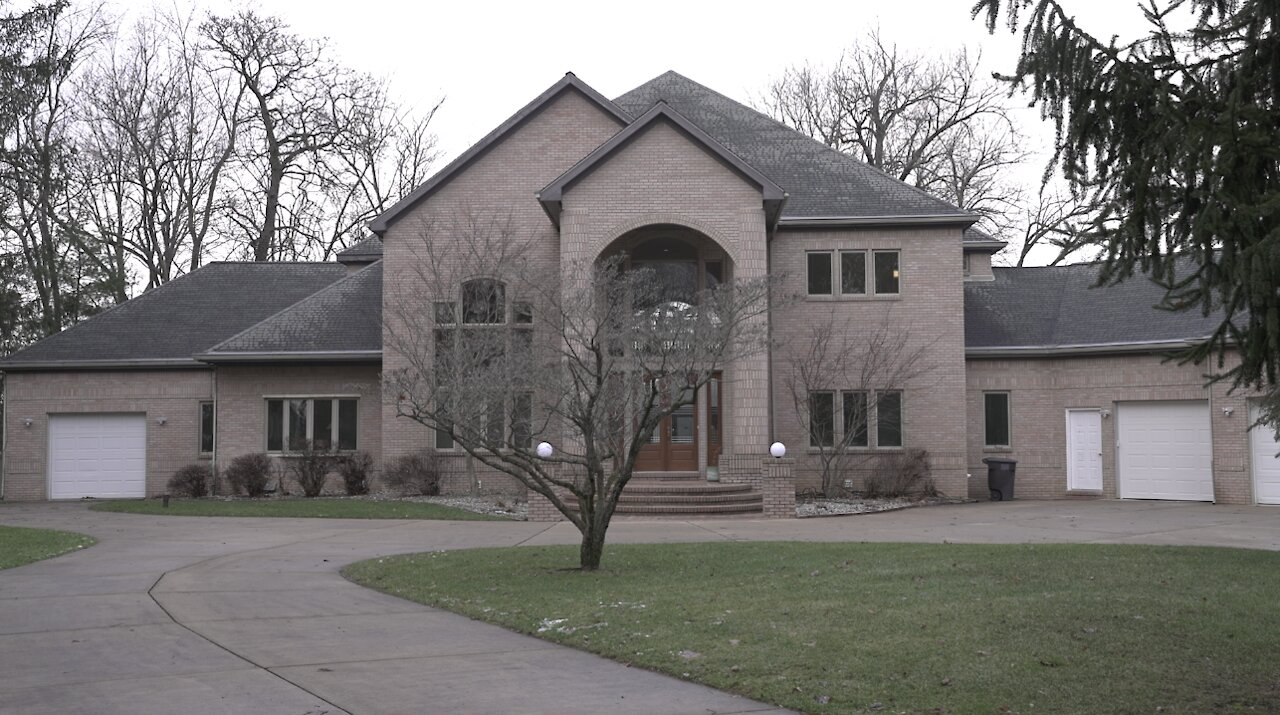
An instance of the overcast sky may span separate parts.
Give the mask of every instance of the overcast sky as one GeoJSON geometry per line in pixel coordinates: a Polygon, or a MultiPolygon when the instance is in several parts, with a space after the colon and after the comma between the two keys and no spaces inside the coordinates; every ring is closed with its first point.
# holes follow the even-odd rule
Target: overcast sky
{"type": "MultiPolygon", "coordinates": [[[[869,28],[878,27],[884,40],[912,50],[942,53],[964,47],[981,52],[984,71],[1011,71],[1016,61],[1019,38],[1001,27],[994,36],[968,14],[973,0],[924,0],[817,2],[709,2],[652,0],[644,3],[582,2],[393,2],[386,0],[257,0],[252,6],[257,12],[281,16],[302,34],[327,38],[337,57],[352,68],[390,77],[393,93],[409,104],[427,108],[442,96],[446,101],[433,124],[446,160],[458,154],[570,70],[611,99],[670,69],[749,105],[784,67],[805,62],[829,63],[869,28]]],[[[1065,0],[1083,26],[1098,36],[1131,36],[1143,26],[1136,0],[1065,0]]],[[[1034,149],[1047,150],[1053,134],[1033,109],[1019,113],[1034,149]]],[[[221,13],[244,4],[230,0],[206,0],[199,5],[221,13]]],[[[1037,182],[1043,163],[1026,169],[1026,182],[1037,182]]]]}

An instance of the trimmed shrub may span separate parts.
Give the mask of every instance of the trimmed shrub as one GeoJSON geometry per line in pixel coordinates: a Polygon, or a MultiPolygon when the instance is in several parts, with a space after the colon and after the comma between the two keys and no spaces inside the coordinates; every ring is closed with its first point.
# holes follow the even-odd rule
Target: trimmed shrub
{"type": "Polygon", "coordinates": [[[328,474],[336,468],[343,459],[324,445],[328,444],[305,441],[297,444],[294,455],[288,457],[289,468],[305,497],[317,497],[322,493],[328,474]]]}
{"type": "Polygon", "coordinates": [[[368,494],[370,490],[369,477],[373,467],[373,458],[369,453],[361,451],[341,459],[338,465],[337,469],[343,480],[345,492],[348,496],[356,496],[368,494]]]}
{"type": "Polygon", "coordinates": [[[227,481],[233,491],[255,498],[263,496],[266,492],[272,472],[272,463],[270,457],[264,453],[251,453],[234,458],[224,472],[227,481]]]}
{"type": "Polygon", "coordinates": [[[204,497],[209,495],[213,477],[212,471],[208,465],[198,463],[185,466],[180,469],[168,480],[167,487],[168,492],[175,495],[196,498],[204,497]]]}
{"type": "Polygon", "coordinates": [[[865,496],[869,498],[894,498],[915,496],[922,497],[936,496],[937,491],[931,475],[930,457],[925,449],[908,449],[898,453],[881,456],[871,474],[867,476],[865,483],[865,496]]]}
{"type": "Polygon", "coordinates": [[[383,480],[388,488],[403,495],[434,496],[440,493],[441,474],[437,458],[431,453],[417,453],[398,457],[385,466],[383,472],[383,480]]]}

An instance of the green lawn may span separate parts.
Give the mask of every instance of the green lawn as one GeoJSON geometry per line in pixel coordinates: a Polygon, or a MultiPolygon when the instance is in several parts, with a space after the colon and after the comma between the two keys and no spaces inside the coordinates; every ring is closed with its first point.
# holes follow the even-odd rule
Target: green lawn
{"type": "Polygon", "coordinates": [[[75,533],[43,529],[15,527],[0,525],[0,569],[10,568],[57,556],[93,545],[97,541],[89,536],[75,533]]]}
{"type": "Polygon", "coordinates": [[[178,516],[273,517],[380,519],[494,520],[506,520],[502,518],[437,504],[401,501],[374,501],[370,500],[317,498],[313,499],[289,499],[271,498],[254,500],[243,499],[227,501],[216,499],[172,500],[167,508],[157,499],[139,500],[108,501],[92,504],[90,510],[123,513],[178,516]]]}
{"type": "Polygon", "coordinates": [[[606,549],[604,569],[595,573],[575,572],[577,547],[489,549],[380,558],[351,565],[343,572],[356,583],[641,666],[805,712],[964,713],[1140,713],[1279,712],[1280,701],[1280,554],[1245,550],[1134,546],[719,543],[688,545],[613,545],[606,549]]]}

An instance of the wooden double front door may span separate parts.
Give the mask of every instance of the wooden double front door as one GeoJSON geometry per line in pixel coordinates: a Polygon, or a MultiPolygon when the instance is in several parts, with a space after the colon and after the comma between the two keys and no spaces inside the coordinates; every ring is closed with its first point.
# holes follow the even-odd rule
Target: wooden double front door
{"type": "Polygon", "coordinates": [[[720,374],[716,374],[702,390],[705,394],[706,410],[704,418],[699,412],[697,395],[692,403],[681,406],[661,421],[648,443],[641,450],[636,463],[636,471],[699,471],[699,433],[707,432],[708,466],[717,466],[721,440],[722,409],[721,384],[720,374]]]}

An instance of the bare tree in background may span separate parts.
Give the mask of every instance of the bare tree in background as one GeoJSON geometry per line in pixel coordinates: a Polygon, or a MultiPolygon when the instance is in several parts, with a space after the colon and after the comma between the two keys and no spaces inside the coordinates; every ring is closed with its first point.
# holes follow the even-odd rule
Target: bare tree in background
{"type": "Polygon", "coordinates": [[[767,280],[730,282],[699,294],[694,304],[671,301],[648,270],[625,270],[621,256],[561,270],[551,261],[538,262],[538,248],[499,218],[466,213],[430,230],[415,243],[417,256],[401,265],[414,274],[387,308],[387,390],[400,415],[430,427],[477,462],[513,477],[549,501],[581,531],[580,565],[585,571],[599,568],[606,534],[619,497],[634,472],[638,455],[663,418],[694,401],[696,392],[730,361],[765,348],[769,287],[767,280]],[[556,445],[554,456],[538,458],[534,445],[543,439],[556,445]],[[559,275],[569,276],[572,284],[562,285],[559,275]]]}
{"type": "Polygon", "coordinates": [[[841,152],[856,157],[898,179],[917,186],[961,208],[985,216],[992,231],[999,233],[1010,225],[1009,214],[1020,198],[1018,187],[1006,177],[1006,169],[1026,158],[1015,126],[1008,113],[1007,88],[978,75],[978,60],[962,51],[936,59],[907,53],[885,43],[873,30],[855,44],[831,69],[804,65],[789,68],[771,84],[761,102],[765,111],[779,120],[841,152]]]}
{"type": "Polygon", "coordinates": [[[247,113],[239,119],[247,135],[242,143],[243,180],[231,218],[250,238],[247,253],[256,261],[294,259],[303,251],[295,235],[299,218],[295,209],[306,205],[314,182],[314,166],[321,154],[338,144],[351,116],[372,93],[367,80],[324,59],[325,43],[295,35],[281,19],[244,10],[228,17],[210,16],[199,28],[217,67],[240,81],[248,95],[247,113]]]}
{"type": "Polygon", "coordinates": [[[871,404],[881,392],[922,388],[922,382],[936,368],[929,358],[934,341],[918,341],[889,313],[869,332],[864,323],[832,309],[826,318],[814,322],[805,336],[780,347],[778,358],[785,386],[801,424],[807,427],[809,448],[816,451],[822,494],[829,497],[837,493],[843,481],[877,454],[859,451],[868,447],[871,404]],[[819,395],[831,395],[829,413],[827,401],[819,395]]]}
{"type": "MultiPolygon", "coordinates": [[[[210,233],[219,223],[224,207],[223,186],[236,147],[237,119],[243,94],[239,85],[206,70],[196,49],[190,19],[173,16],[152,16],[136,23],[129,37],[118,39],[109,56],[91,66],[79,83],[81,125],[78,176],[87,219],[105,244],[110,246],[115,269],[123,271],[126,259],[135,260],[146,272],[145,288],[155,287],[201,265],[210,247],[210,233]]],[[[128,299],[125,283],[117,300],[128,299]]]]}
{"type": "Polygon", "coordinates": [[[1014,242],[1017,252],[1016,265],[1020,267],[1025,265],[1032,251],[1038,248],[1054,249],[1057,253],[1046,265],[1058,265],[1069,258],[1076,256],[1093,244],[1090,228],[1094,219],[1101,213],[1104,203],[1097,195],[1077,196],[1066,190],[1056,190],[1049,186],[1042,186],[1036,199],[1025,204],[1022,218],[1017,222],[1021,228],[1020,237],[1014,242]]]}
{"type": "Polygon", "coordinates": [[[366,224],[426,180],[430,169],[439,155],[436,137],[430,130],[430,124],[442,102],[423,113],[414,113],[397,106],[389,97],[385,86],[375,84],[367,100],[350,115],[349,122],[334,148],[320,157],[313,178],[321,204],[315,208],[305,240],[315,249],[310,252],[324,261],[362,235],[366,224]]]}
{"type": "Polygon", "coordinates": [[[6,254],[17,257],[24,272],[23,281],[32,295],[32,332],[38,336],[51,334],[96,311],[105,297],[118,295],[126,277],[112,268],[117,264],[103,255],[94,235],[84,230],[70,188],[75,153],[70,134],[71,78],[96,45],[109,35],[98,6],[72,11],[66,2],[54,2],[0,18],[0,96],[0,237],[6,254]]]}

